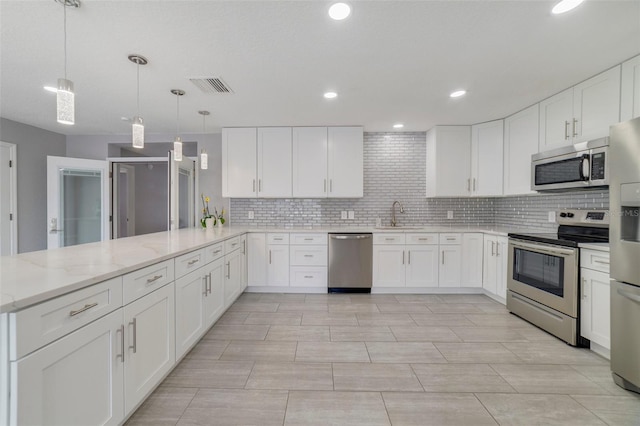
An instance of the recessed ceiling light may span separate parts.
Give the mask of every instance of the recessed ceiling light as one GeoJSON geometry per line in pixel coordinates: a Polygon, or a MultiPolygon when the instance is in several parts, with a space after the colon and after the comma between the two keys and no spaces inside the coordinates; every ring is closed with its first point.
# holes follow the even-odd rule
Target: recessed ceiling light
{"type": "Polygon", "coordinates": [[[334,3],[329,9],[328,13],[331,18],[335,20],[342,20],[347,18],[351,14],[351,9],[349,5],[345,3],[334,3]]]}
{"type": "Polygon", "coordinates": [[[57,87],[49,86],[44,86],[44,90],[54,93],[57,93],[57,87]]]}
{"type": "Polygon", "coordinates": [[[122,116],[121,118],[120,116],[121,121],[129,122],[133,120],[131,118],[122,116]]]}
{"type": "Polygon", "coordinates": [[[562,0],[553,7],[552,12],[554,14],[561,14],[569,11],[575,8],[580,5],[583,1],[584,0],[562,0]]]}
{"type": "Polygon", "coordinates": [[[451,93],[450,96],[452,98],[457,98],[465,95],[466,93],[466,91],[464,90],[459,90],[451,93]]]}
{"type": "Polygon", "coordinates": [[[405,126],[401,123],[396,123],[398,124],[394,124],[393,127],[393,128],[400,129],[398,128],[402,128],[405,126]]]}
{"type": "Polygon", "coordinates": [[[324,92],[324,97],[328,99],[332,99],[337,97],[337,93],[335,92],[326,92],[325,94],[324,92]]]}

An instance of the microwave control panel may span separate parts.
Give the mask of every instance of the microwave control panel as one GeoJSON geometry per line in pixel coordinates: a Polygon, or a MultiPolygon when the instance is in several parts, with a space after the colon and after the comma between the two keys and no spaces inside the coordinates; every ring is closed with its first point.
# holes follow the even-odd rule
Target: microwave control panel
{"type": "Polygon", "coordinates": [[[591,159],[591,180],[605,180],[605,160],[606,152],[599,152],[592,154],[591,159]]]}

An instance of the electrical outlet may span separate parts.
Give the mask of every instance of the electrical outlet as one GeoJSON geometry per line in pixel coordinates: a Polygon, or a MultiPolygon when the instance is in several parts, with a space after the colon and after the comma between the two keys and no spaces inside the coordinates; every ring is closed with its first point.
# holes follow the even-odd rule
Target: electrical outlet
{"type": "Polygon", "coordinates": [[[552,211],[548,212],[548,222],[556,222],[556,213],[555,211],[552,211]]]}
{"type": "Polygon", "coordinates": [[[447,210],[447,219],[453,219],[454,217],[453,213],[455,212],[449,210],[448,212],[447,210]]]}
{"type": "Polygon", "coordinates": [[[355,219],[355,215],[354,211],[348,211],[348,219],[352,220],[355,219]]]}
{"type": "Polygon", "coordinates": [[[248,214],[248,219],[254,219],[254,211],[249,211],[248,214]]]}
{"type": "Polygon", "coordinates": [[[347,219],[348,215],[347,217],[347,211],[341,211],[341,219],[347,219]]]}

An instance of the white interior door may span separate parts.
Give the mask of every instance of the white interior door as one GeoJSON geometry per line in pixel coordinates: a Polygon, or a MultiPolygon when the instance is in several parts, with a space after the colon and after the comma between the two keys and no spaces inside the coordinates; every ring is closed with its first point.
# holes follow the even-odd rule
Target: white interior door
{"type": "Polygon", "coordinates": [[[135,176],[135,168],[131,165],[113,163],[112,170],[113,182],[112,193],[113,197],[112,199],[113,207],[112,211],[113,225],[113,238],[121,238],[135,235],[135,176]]]}
{"type": "Polygon", "coordinates": [[[0,142],[0,257],[17,253],[17,201],[16,158],[16,145],[0,142]]]}
{"type": "Polygon", "coordinates": [[[62,157],[47,156],[47,189],[48,245],[49,249],[105,240],[109,238],[109,193],[108,162],[104,161],[62,157]]]}
{"type": "Polygon", "coordinates": [[[195,179],[196,174],[195,165],[195,160],[185,157],[180,161],[173,161],[173,150],[170,154],[169,177],[170,194],[169,201],[169,214],[170,218],[169,223],[170,230],[193,227],[195,223],[195,192],[196,188],[195,179]]]}

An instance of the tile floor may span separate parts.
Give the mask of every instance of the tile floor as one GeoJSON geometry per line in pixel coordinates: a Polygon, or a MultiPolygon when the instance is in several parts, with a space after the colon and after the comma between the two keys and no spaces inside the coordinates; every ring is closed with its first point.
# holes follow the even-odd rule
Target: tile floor
{"type": "Polygon", "coordinates": [[[269,294],[244,293],[129,420],[128,425],[390,425],[640,425],[640,396],[618,388],[611,379],[608,361],[585,349],[573,348],[507,312],[505,307],[481,295],[339,295],[269,294]]]}

